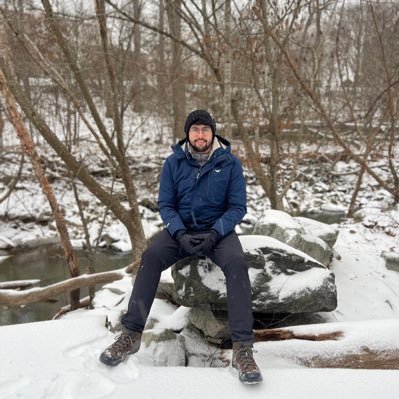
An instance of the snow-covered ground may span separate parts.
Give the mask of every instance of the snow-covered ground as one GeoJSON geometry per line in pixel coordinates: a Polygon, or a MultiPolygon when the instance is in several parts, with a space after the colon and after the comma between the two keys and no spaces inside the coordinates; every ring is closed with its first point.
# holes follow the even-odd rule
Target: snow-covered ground
{"type": "MultiPolygon", "coordinates": [[[[142,398],[203,398],[209,396],[221,398],[335,398],[365,398],[397,399],[399,392],[399,370],[365,370],[309,367],[314,359],[329,360],[371,351],[378,353],[399,353],[399,273],[386,270],[380,251],[397,245],[396,238],[381,232],[373,232],[359,224],[341,225],[332,269],[336,275],[338,292],[338,307],[336,311],[321,315],[328,321],[324,324],[289,327],[296,333],[316,334],[342,330],[343,336],[337,340],[315,342],[300,340],[257,342],[255,355],[264,377],[264,382],[258,386],[245,386],[239,382],[235,370],[231,368],[189,367],[154,367],[153,346],[143,346],[138,353],[116,368],[110,368],[97,361],[101,351],[113,341],[115,335],[105,327],[106,316],[115,326],[121,311],[126,308],[132,282],[129,276],[106,286],[96,295],[94,310],[72,312],[61,320],[0,327],[0,333],[2,366],[0,370],[0,398],[115,398],[138,395],[142,398]]],[[[187,308],[177,308],[156,298],[149,318],[158,320],[153,329],[160,331],[165,328],[182,329],[186,323],[187,308]]],[[[229,359],[232,351],[226,350],[224,356],[229,359]]],[[[163,279],[171,278],[166,271],[163,279]]]]}
{"type": "MultiPolygon", "coordinates": [[[[309,367],[312,359],[331,359],[368,350],[385,353],[398,353],[399,347],[399,274],[386,269],[381,253],[385,251],[399,252],[399,209],[392,206],[392,198],[383,190],[379,190],[372,178],[365,177],[358,203],[362,208],[362,221],[357,223],[350,221],[341,224],[332,267],[336,277],[339,307],[333,312],[320,315],[324,324],[291,327],[295,332],[318,333],[340,330],[344,335],[338,340],[315,342],[296,340],[276,342],[257,342],[255,355],[264,377],[264,382],[258,386],[243,386],[232,368],[188,367],[153,367],[153,347],[144,348],[116,368],[109,368],[97,361],[101,351],[113,341],[114,335],[105,326],[106,317],[115,325],[129,298],[131,280],[129,276],[105,287],[96,296],[94,310],[80,310],[67,315],[61,320],[0,327],[0,398],[120,398],[136,396],[142,398],[203,398],[209,396],[220,398],[327,398],[396,399],[399,395],[399,370],[324,369],[309,367]]],[[[0,249],[22,245],[32,240],[56,237],[54,222],[47,223],[51,218],[51,212],[36,182],[31,180],[32,170],[27,162],[17,188],[7,200],[0,204],[0,249]]],[[[333,171],[318,171],[310,165],[299,165],[302,178],[293,183],[286,196],[290,205],[300,204],[300,210],[324,210],[337,213],[347,209],[356,177],[357,165],[352,162],[337,162],[333,171]]],[[[129,149],[131,158],[146,166],[147,174],[142,180],[137,180],[139,200],[156,201],[157,183],[161,161],[170,151],[167,143],[163,146],[143,145],[145,141],[138,137],[139,145],[129,149]]],[[[83,235],[69,180],[59,170],[53,155],[49,153],[46,158],[49,165],[47,172],[51,175],[56,196],[62,203],[74,245],[81,246],[83,235]]],[[[186,323],[187,308],[176,307],[156,299],[149,318],[159,320],[154,329],[174,328],[180,330],[186,323]]],[[[246,169],[248,181],[248,214],[238,231],[243,232],[258,220],[268,205],[259,186],[255,185],[251,173],[246,169]]],[[[80,197],[87,205],[85,211],[91,217],[90,232],[93,243],[97,239],[105,209],[82,187],[80,197]]],[[[103,233],[120,238],[115,246],[121,250],[130,250],[127,232],[108,214],[103,233]]],[[[148,238],[162,226],[158,213],[141,204],[144,228],[148,238]]],[[[15,174],[18,168],[18,157],[12,153],[3,156],[0,171],[6,176],[15,174]]],[[[102,162],[89,146],[81,145],[78,149],[93,172],[102,162]]],[[[0,192],[6,192],[6,184],[0,181],[0,192]]],[[[226,359],[232,352],[225,350],[226,359]]],[[[108,183],[105,177],[103,182],[106,188],[108,183]]],[[[116,183],[116,192],[122,187],[116,183]]],[[[377,161],[371,164],[377,168],[377,161]]]]}
{"type": "MultiPolygon", "coordinates": [[[[255,344],[257,360],[263,372],[264,382],[257,386],[245,386],[239,382],[235,372],[232,368],[156,367],[151,366],[151,351],[145,348],[116,368],[109,368],[98,361],[100,350],[112,340],[112,336],[104,327],[104,318],[98,316],[28,324],[21,326],[8,326],[0,329],[1,340],[9,344],[1,346],[2,366],[0,373],[0,394],[2,398],[120,398],[129,397],[173,399],[180,398],[274,398],[290,398],[311,399],[315,398],[348,399],[358,398],[367,399],[396,399],[399,391],[399,372],[390,370],[312,369],[301,367],[283,358],[292,356],[299,351],[311,354],[321,350],[328,352],[325,344],[295,342],[259,343],[255,344]]],[[[348,347],[365,340],[367,324],[361,323],[354,326],[346,324],[344,330],[350,332],[348,347]]],[[[392,341],[399,326],[398,320],[384,322],[382,326],[392,341]]],[[[378,333],[380,329],[376,326],[370,332],[378,333]]],[[[317,331],[318,327],[312,327],[312,331],[317,331]]]]}

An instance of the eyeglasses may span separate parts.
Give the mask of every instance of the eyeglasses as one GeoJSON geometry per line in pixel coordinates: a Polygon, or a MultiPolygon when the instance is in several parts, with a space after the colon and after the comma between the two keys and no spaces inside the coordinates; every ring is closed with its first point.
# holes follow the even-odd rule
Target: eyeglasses
{"type": "Polygon", "coordinates": [[[194,126],[190,128],[189,132],[193,134],[193,135],[197,135],[201,132],[205,135],[211,134],[212,133],[212,129],[208,126],[206,126],[202,128],[199,128],[194,126]]]}

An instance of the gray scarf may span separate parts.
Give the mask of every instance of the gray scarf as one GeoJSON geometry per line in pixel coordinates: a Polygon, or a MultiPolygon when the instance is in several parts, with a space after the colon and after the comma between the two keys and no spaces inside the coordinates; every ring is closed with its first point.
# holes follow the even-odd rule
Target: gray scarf
{"type": "Polygon", "coordinates": [[[201,167],[208,161],[210,154],[211,153],[205,153],[207,154],[197,152],[191,148],[191,154],[193,158],[193,159],[197,161],[201,167]]]}

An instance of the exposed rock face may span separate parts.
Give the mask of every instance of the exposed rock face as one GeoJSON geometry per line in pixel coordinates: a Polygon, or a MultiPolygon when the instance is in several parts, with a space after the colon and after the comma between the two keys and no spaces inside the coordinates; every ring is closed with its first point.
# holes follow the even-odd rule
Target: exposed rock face
{"type": "Polygon", "coordinates": [[[260,220],[255,225],[253,234],[258,234],[272,237],[286,244],[307,254],[325,266],[328,266],[332,257],[332,247],[335,243],[338,232],[334,228],[322,223],[303,218],[294,218],[285,212],[273,210],[268,210],[260,220]]]}
{"type": "Polygon", "coordinates": [[[183,336],[167,329],[158,333],[150,330],[145,330],[142,339],[142,344],[149,346],[153,346],[153,352],[154,366],[166,366],[173,367],[186,365],[185,350],[185,340],[183,336]]]}
{"type": "MultiPolygon", "coordinates": [[[[240,237],[249,270],[252,290],[252,310],[261,313],[296,313],[326,311],[331,311],[336,308],[337,300],[334,274],[321,264],[309,256],[273,238],[263,236],[249,235],[240,237]]],[[[209,308],[227,310],[225,278],[220,268],[209,259],[187,258],[178,262],[173,266],[172,273],[174,280],[176,300],[179,304],[190,307],[205,307],[209,308]]]]}
{"type": "Polygon", "coordinates": [[[169,329],[159,331],[153,330],[145,330],[142,339],[142,344],[152,349],[153,352],[154,366],[182,367],[186,366],[199,367],[224,367],[229,365],[229,360],[225,356],[223,350],[217,348],[206,340],[200,330],[196,329],[192,324],[188,324],[179,334],[169,329]]]}
{"type": "Polygon", "coordinates": [[[230,337],[230,331],[228,325],[227,319],[223,320],[217,319],[211,309],[201,308],[196,307],[191,309],[188,315],[188,319],[191,324],[203,333],[206,338],[219,339],[226,339],[230,337]]]}

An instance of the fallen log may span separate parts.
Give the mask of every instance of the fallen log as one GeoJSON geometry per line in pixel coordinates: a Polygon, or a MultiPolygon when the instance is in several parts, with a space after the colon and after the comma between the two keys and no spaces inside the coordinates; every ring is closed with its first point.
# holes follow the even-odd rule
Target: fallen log
{"type": "Polygon", "coordinates": [[[0,289],[0,306],[13,307],[32,303],[43,302],[52,297],[81,288],[97,284],[103,284],[122,279],[125,275],[125,271],[123,269],[119,271],[111,271],[93,274],[86,274],[44,287],[36,287],[23,291],[3,289],[0,289]]]}
{"type": "Polygon", "coordinates": [[[343,337],[343,331],[336,331],[325,333],[316,334],[312,334],[296,333],[291,330],[285,329],[259,329],[254,331],[255,342],[264,341],[270,341],[285,340],[294,339],[315,341],[336,340],[343,337]]]}
{"type": "Polygon", "coordinates": [[[0,282],[0,289],[23,289],[38,285],[41,281],[40,279],[32,279],[30,280],[18,280],[12,281],[0,282]]]}

